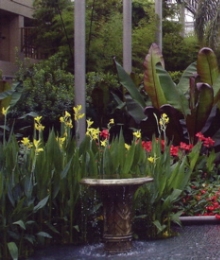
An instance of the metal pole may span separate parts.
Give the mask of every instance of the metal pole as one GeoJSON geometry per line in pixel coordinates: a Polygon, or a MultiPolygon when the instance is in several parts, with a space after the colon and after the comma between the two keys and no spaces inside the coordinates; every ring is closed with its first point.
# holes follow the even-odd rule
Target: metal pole
{"type": "Polygon", "coordinates": [[[162,0],[155,0],[155,12],[157,15],[159,20],[158,21],[157,27],[156,38],[157,43],[161,51],[162,51],[162,21],[163,17],[162,10],[162,0]]]}
{"type": "MultiPolygon", "coordinates": [[[[82,105],[82,113],[85,113],[86,100],[85,87],[86,82],[85,77],[86,72],[85,63],[86,56],[85,53],[85,0],[75,0],[74,3],[74,64],[75,74],[74,72],[75,80],[75,106],[80,105],[82,105]]],[[[81,119],[80,118],[76,124],[76,137],[79,145],[83,139],[85,135],[85,117],[81,119]]]]}
{"type": "Polygon", "coordinates": [[[123,0],[123,66],[126,72],[130,74],[132,70],[132,27],[132,4],[131,0],[123,0]]]}

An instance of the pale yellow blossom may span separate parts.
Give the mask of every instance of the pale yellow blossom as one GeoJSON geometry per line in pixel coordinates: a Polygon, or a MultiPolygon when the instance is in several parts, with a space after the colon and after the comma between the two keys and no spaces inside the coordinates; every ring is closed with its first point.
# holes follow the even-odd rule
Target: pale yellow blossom
{"type": "Polygon", "coordinates": [[[108,139],[104,139],[106,140],[100,141],[101,146],[105,147],[107,144],[108,139]]]}
{"type": "Polygon", "coordinates": [[[22,144],[26,147],[30,149],[33,145],[30,141],[29,138],[25,137],[23,137],[23,139],[21,141],[22,144]]]}
{"type": "Polygon", "coordinates": [[[135,137],[139,139],[140,137],[141,139],[141,132],[142,131],[138,130],[134,132],[133,133],[133,134],[135,137]]]}
{"type": "Polygon", "coordinates": [[[43,148],[38,147],[40,146],[40,140],[38,140],[34,139],[33,142],[35,148],[36,154],[37,154],[42,151],[43,151],[43,148]]]}
{"type": "Polygon", "coordinates": [[[161,116],[160,121],[159,119],[159,124],[163,127],[165,127],[169,122],[169,116],[168,118],[167,114],[163,113],[161,116]]]}
{"type": "Polygon", "coordinates": [[[38,117],[34,117],[34,120],[38,123],[40,123],[42,116],[36,116],[38,117]]]}
{"type": "Polygon", "coordinates": [[[130,148],[130,144],[129,146],[126,142],[125,145],[125,147],[128,151],[130,148]]]}
{"type": "Polygon", "coordinates": [[[86,120],[87,124],[87,128],[88,128],[92,127],[90,126],[95,122],[91,121],[91,119],[87,119],[89,120],[86,120]]]}
{"type": "Polygon", "coordinates": [[[148,162],[149,160],[150,162],[155,164],[155,163],[158,158],[158,156],[157,158],[155,153],[153,157],[151,156],[147,158],[148,162]]]}
{"type": "Polygon", "coordinates": [[[82,105],[78,105],[75,107],[73,107],[74,113],[74,117],[75,121],[77,121],[85,116],[84,112],[83,114],[82,111],[82,105]]]}
{"type": "Polygon", "coordinates": [[[91,136],[89,137],[93,140],[95,140],[99,139],[99,132],[100,132],[98,128],[87,128],[87,130],[86,135],[91,136]]]}
{"type": "Polygon", "coordinates": [[[110,119],[108,124],[108,128],[110,128],[110,126],[114,124],[114,119],[112,119],[114,118],[110,119]]]}
{"type": "Polygon", "coordinates": [[[2,114],[5,116],[7,113],[10,107],[9,105],[7,108],[2,107],[2,114]]]}
{"type": "Polygon", "coordinates": [[[60,148],[62,148],[63,145],[66,139],[65,135],[64,137],[56,137],[56,139],[58,143],[60,148]]]}

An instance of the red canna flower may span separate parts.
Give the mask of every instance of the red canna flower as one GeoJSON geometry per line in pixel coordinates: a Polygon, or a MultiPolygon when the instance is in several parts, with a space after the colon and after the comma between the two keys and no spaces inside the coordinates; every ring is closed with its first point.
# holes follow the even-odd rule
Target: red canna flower
{"type": "Polygon", "coordinates": [[[110,135],[108,129],[103,129],[100,133],[100,137],[105,139],[109,139],[110,135]]]}
{"type": "Polygon", "coordinates": [[[192,144],[188,144],[181,142],[180,145],[180,149],[187,151],[190,151],[193,147],[193,145],[192,144]]]}
{"type": "Polygon", "coordinates": [[[214,145],[215,141],[209,137],[205,138],[205,140],[203,141],[203,145],[206,147],[210,147],[214,145]]]}
{"type": "Polygon", "coordinates": [[[205,139],[204,135],[200,132],[196,134],[196,138],[197,136],[200,141],[204,141],[205,139]]]}
{"type": "Polygon", "coordinates": [[[178,152],[179,148],[180,147],[176,146],[171,145],[170,150],[170,154],[173,156],[178,156],[178,152]]]}
{"type": "Polygon", "coordinates": [[[144,149],[145,150],[148,152],[150,152],[152,149],[152,142],[150,141],[142,141],[142,146],[144,149]]]}

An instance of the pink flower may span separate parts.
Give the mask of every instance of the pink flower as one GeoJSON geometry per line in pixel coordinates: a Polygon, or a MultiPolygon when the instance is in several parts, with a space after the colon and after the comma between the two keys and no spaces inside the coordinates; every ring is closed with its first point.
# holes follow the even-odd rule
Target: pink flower
{"type": "Polygon", "coordinates": [[[110,135],[108,129],[103,129],[100,133],[100,137],[105,139],[109,139],[110,135]]]}

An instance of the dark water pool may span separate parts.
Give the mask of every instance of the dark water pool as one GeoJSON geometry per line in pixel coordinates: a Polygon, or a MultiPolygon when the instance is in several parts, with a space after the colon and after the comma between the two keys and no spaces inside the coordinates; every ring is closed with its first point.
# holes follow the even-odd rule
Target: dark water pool
{"type": "Polygon", "coordinates": [[[28,260],[74,260],[101,259],[116,259],[137,260],[142,259],[151,260],[155,260],[159,259],[164,260],[220,260],[220,225],[194,225],[190,226],[185,226],[178,229],[180,235],[172,238],[154,241],[142,241],[134,242],[134,250],[130,253],[111,256],[107,256],[103,251],[103,244],[95,245],[90,245],[81,247],[71,246],[62,246],[50,247],[36,252],[33,256],[28,258],[28,260]]]}

